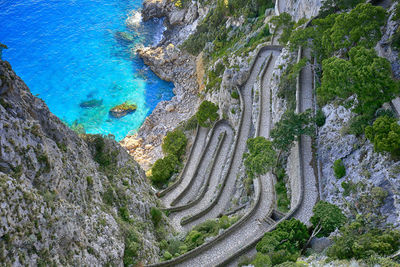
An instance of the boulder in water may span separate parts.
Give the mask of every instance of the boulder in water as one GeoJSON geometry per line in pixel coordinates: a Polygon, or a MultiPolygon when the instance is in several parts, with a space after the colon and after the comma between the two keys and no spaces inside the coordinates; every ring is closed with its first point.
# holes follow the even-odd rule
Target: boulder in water
{"type": "Polygon", "coordinates": [[[138,105],[126,102],[125,103],[118,105],[112,108],[109,113],[112,117],[119,118],[123,117],[133,112],[137,109],[137,106],[138,105]]]}
{"type": "Polygon", "coordinates": [[[92,100],[83,101],[78,105],[82,108],[90,108],[97,107],[102,105],[103,101],[102,99],[90,99],[92,100]]]}
{"type": "Polygon", "coordinates": [[[115,38],[119,41],[130,43],[132,43],[134,40],[135,35],[134,37],[134,35],[128,32],[124,32],[118,31],[115,34],[115,38]]]}

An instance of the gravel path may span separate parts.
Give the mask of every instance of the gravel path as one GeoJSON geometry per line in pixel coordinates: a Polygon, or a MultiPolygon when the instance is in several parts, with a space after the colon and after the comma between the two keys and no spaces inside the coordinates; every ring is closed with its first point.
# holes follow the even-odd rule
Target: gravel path
{"type": "Polygon", "coordinates": [[[187,160],[187,166],[183,174],[183,179],[181,183],[172,191],[168,193],[163,197],[161,199],[167,209],[173,200],[187,187],[194,174],[200,160],[200,156],[204,148],[208,131],[208,128],[199,128],[198,138],[193,145],[193,149],[191,157],[187,160]]]}
{"type": "MultiPolygon", "coordinates": [[[[302,171],[304,188],[302,206],[295,212],[294,217],[309,225],[309,220],[312,215],[312,209],[316,203],[319,197],[317,183],[313,166],[312,155],[312,141],[310,137],[302,135],[300,147],[302,164],[303,168],[302,171]]],[[[313,90],[313,71],[311,65],[309,64],[300,72],[300,112],[303,112],[314,107],[313,90]]],[[[303,57],[310,58],[310,50],[308,49],[303,52],[303,57]]]]}
{"type": "Polygon", "coordinates": [[[234,132],[229,124],[226,123],[219,125],[212,137],[209,152],[206,152],[210,159],[206,161],[208,165],[204,167],[204,176],[200,179],[196,178],[195,183],[199,183],[196,186],[197,191],[191,190],[191,197],[196,198],[201,197],[201,200],[193,206],[187,209],[177,212],[172,213],[169,217],[174,225],[176,230],[185,232],[191,229],[193,225],[188,224],[182,227],[180,223],[182,218],[206,207],[213,198],[214,192],[218,187],[220,177],[228,159],[230,150],[234,139],[234,132]],[[215,153],[220,135],[223,131],[226,134],[221,146],[219,153],[215,157],[215,162],[212,164],[211,159],[215,153]],[[206,190],[203,196],[199,196],[204,190],[206,190]],[[204,183],[209,179],[209,184],[204,183]],[[213,164],[213,168],[211,168],[213,164]]]}

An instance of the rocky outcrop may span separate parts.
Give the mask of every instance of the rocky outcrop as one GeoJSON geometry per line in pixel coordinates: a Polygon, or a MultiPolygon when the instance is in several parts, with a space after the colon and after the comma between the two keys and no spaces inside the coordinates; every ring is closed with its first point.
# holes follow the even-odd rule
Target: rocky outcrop
{"type": "Polygon", "coordinates": [[[380,209],[382,213],[388,216],[386,220],[387,223],[392,223],[399,228],[400,216],[400,201],[398,193],[400,189],[400,162],[395,162],[391,160],[389,155],[374,152],[373,145],[367,140],[350,135],[344,134],[345,126],[351,118],[356,115],[342,106],[335,107],[332,103],[331,105],[324,106],[323,111],[327,117],[325,125],[319,129],[317,153],[321,168],[320,182],[322,187],[320,191],[322,199],[338,205],[342,208],[349,214],[348,204],[349,206],[359,205],[357,198],[363,193],[367,193],[374,187],[380,187],[388,194],[383,205],[380,209]],[[343,178],[337,179],[334,174],[332,166],[336,159],[342,159],[346,169],[346,174],[343,178]]]}
{"type": "Polygon", "coordinates": [[[193,116],[197,110],[198,102],[198,89],[195,58],[181,51],[172,44],[166,46],[142,48],[136,51],[147,65],[162,79],[168,81],[173,81],[175,86],[174,91],[175,96],[169,101],[163,101],[158,104],[150,116],[148,116],[136,135],[131,136],[127,136],[121,143],[144,169],[148,170],[155,161],[162,157],[161,144],[163,139],[167,132],[173,130],[182,122],[187,120],[193,116]]]}
{"type": "Polygon", "coordinates": [[[0,61],[0,130],[0,260],[3,264],[13,266],[28,265],[89,266],[122,265],[127,243],[131,243],[130,250],[137,245],[135,261],[146,263],[158,260],[158,249],[150,216],[150,208],[156,205],[156,199],[140,167],[116,142],[111,139],[88,135],[77,135],[52,114],[42,100],[33,96],[22,80],[16,75],[7,62],[0,61]]]}
{"type": "Polygon", "coordinates": [[[142,15],[144,21],[154,18],[160,18],[165,17],[167,20],[167,24],[174,26],[178,25],[189,24],[193,23],[198,17],[198,5],[197,1],[194,1],[186,7],[182,7],[176,2],[168,0],[145,0],[143,3],[142,15]]]}
{"type": "Polygon", "coordinates": [[[318,13],[323,1],[319,0],[305,0],[301,1],[295,0],[277,0],[275,6],[276,10],[280,13],[281,13],[285,12],[290,14],[294,19],[296,21],[304,17],[306,18],[310,18],[316,16],[318,13]]]}

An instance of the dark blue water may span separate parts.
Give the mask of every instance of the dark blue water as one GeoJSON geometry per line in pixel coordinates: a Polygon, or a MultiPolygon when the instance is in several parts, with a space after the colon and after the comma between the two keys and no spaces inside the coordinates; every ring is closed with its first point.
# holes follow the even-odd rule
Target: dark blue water
{"type": "Polygon", "coordinates": [[[18,75],[26,82],[33,94],[36,94],[46,102],[52,112],[69,124],[82,124],[87,133],[113,134],[119,140],[140,127],[146,117],[161,100],[168,100],[173,96],[172,85],[157,78],[133,52],[136,46],[153,44],[160,38],[162,31],[162,21],[157,20],[146,23],[139,22],[138,14],[133,12],[141,7],[142,0],[0,0],[0,42],[5,44],[10,48],[3,51],[3,59],[9,61],[18,75]],[[113,118],[108,114],[111,108],[126,101],[137,105],[137,111],[119,119],[113,118]],[[79,104],[89,100],[96,100],[96,107],[82,108],[79,104]],[[131,42],[117,37],[119,32],[126,32],[133,36],[131,42]],[[135,24],[128,27],[126,23],[129,14],[135,24]]]}

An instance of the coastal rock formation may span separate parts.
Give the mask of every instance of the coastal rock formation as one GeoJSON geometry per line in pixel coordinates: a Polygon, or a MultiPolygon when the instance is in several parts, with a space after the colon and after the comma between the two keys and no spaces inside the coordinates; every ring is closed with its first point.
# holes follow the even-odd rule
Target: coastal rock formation
{"type": "Polygon", "coordinates": [[[135,261],[146,263],[158,261],[158,249],[150,216],[150,208],[156,205],[157,201],[139,166],[114,140],[91,135],[78,135],[52,114],[42,100],[33,96],[22,80],[16,75],[7,62],[0,61],[0,130],[0,198],[2,204],[0,208],[0,262],[5,265],[19,266],[23,265],[34,266],[40,265],[77,266],[103,266],[109,264],[122,267],[125,251],[136,253],[135,261]],[[136,251],[131,250],[136,246],[136,251]]]}
{"type": "Polygon", "coordinates": [[[158,47],[147,47],[137,50],[137,52],[147,65],[161,78],[167,81],[173,81],[175,86],[174,91],[175,96],[169,101],[163,101],[158,104],[150,116],[148,116],[136,135],[126,137],[121,143],[144,169],[148,170],[155,161],[162,157],[161,143],[163,138],[167,132],[173,130],[182,122],[187,120],[194,115],[197,110],[198,102],[198,86],[197,82],[195,58],[186,53],[182,52],[172,44],[158,47]]]}
{"type": "Polygon", "coordinates": [[[118,105],[112,108],[109,112],[112,117],[119,118],[123,117],[135,111],[137,108],[136,104],[133,104],[126,102],[125,103],[118,105]]]}

